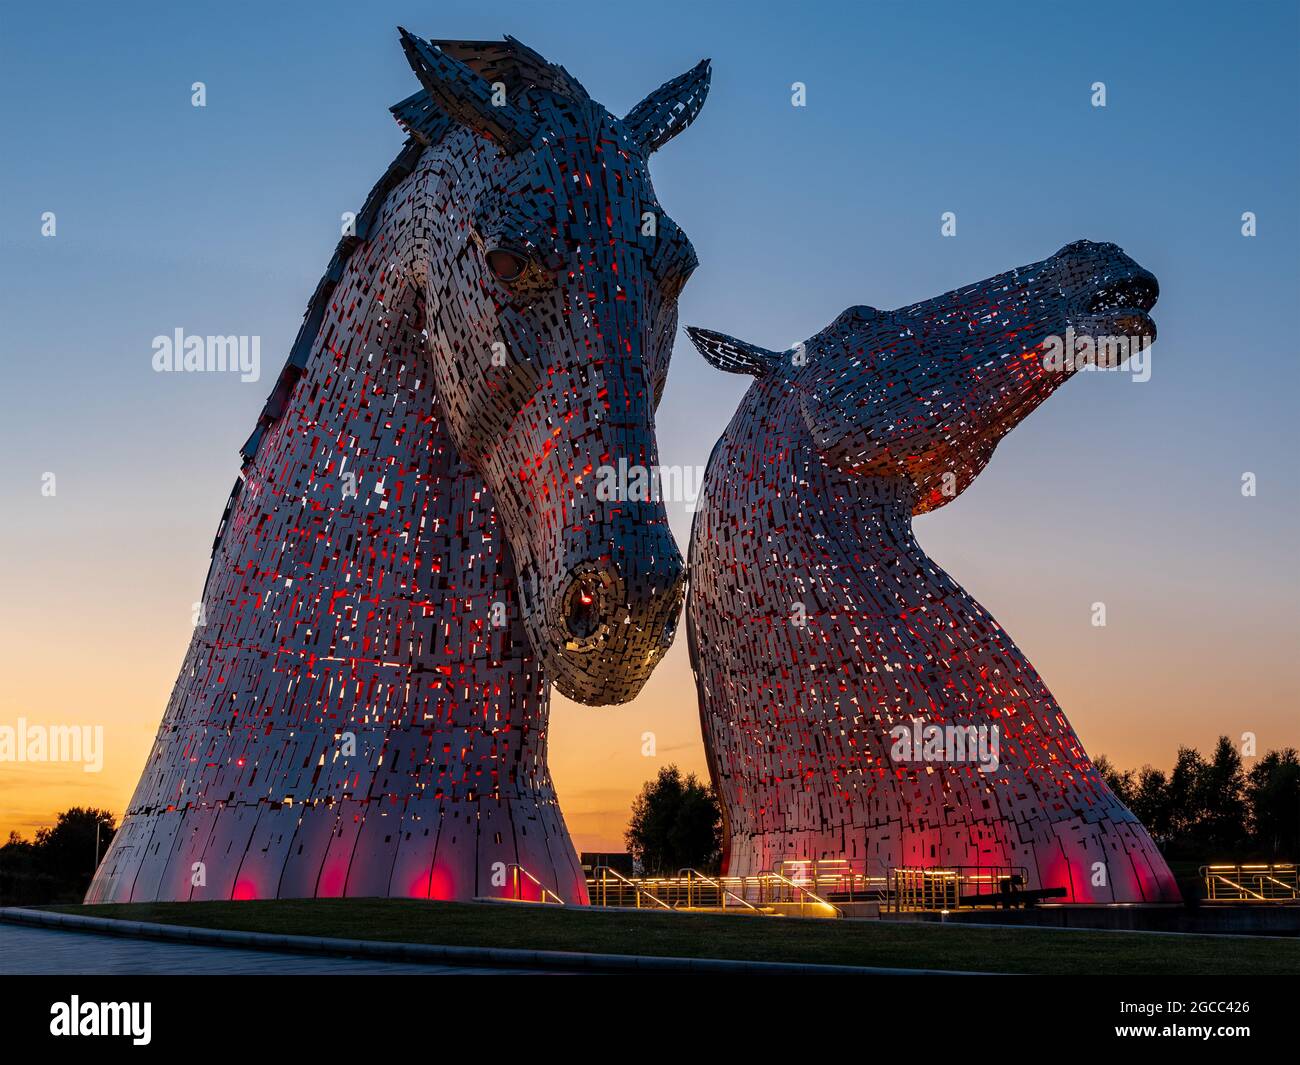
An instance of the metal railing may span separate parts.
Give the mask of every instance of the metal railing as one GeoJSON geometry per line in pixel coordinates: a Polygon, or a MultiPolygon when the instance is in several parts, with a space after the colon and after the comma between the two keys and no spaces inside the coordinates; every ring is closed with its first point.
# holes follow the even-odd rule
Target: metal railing
{"type": "Polygon", "coordinates": [[[738,878],[743,882],[753,879],[759,882],[760,892],[765,895],[769,906],[777,907],[786,912],[797,907],[800,916],[813,916],[843,918],[843,911],[808,887],[800,884],[778,872],[766,872],[752,878],[738,878]]]}
{"type": "Polygon", "coordinates": [[[855,871],[848,859],[812,859],[808,860],[789,860],[782,862],[780,872],[796,884],[806,887],[831,903],[877,903],[883,908],[889,901],[889,876],[871,876],[855,871]]]}
{"type": "Polygon", "coordinates": [[[770,872],[741,877],[708,875],[693,869],[682,869],[676,876],[626,877],[607,867],[597,865],[588,881],[589,896],[593,906],[625,906],[662,908],[669,910],[705,910],[765,915],[792,914],[811,917],[840,917],[844,914],[838,907],[805,885],[799,884],[780,873],[770,872]]]}
{"type": "MultiPolygon", "coordinates": [[[[1066,895],[1062,888],[1030,888],[1025,866],[957,866],[945,868],[894,867],[884,875],[870,876],[853,868],[847,859],[785,860],[780,869],[742,876],[705,874],[689,867],[674,876],[628,877],[604,866],[596,866],[588,882],[591,905],[831,918],[874,916],[884,912],[948,911],[991,906],[1007,908],[1032,905],[1066,895]]],[[[1275,885],[1275,898],[1294,898],[1275,885]]],[[[1289,866],[1292,888],[1294,892],[1294,866],[1289,866]]],[[[1260,871],[1282,867],[1257,867],[1260,871]]]]}
{"type": "Polygon", "coordinates": [[[563,901],[557,894],[546,887],[532,874],[522,866],[515,862],[507,866],[511,895],[504,897],[509,901],[520,901],[564,905],[563,901]],[[524,893],[528,887],[528,894],[524,893]]]}
{"type": "Polygon", "coordinates": [[[1203,866],[1199,870],[1206,888],[1206,902],[1280,903],[1300,901],[1300,882],[1297,877],[1297,865],[1289,864],[1223,864],[1203,866]]]}
{"type": "Polygon", "coordinates": [[[638,879],[629,878],[607,866],[600,865],[593,870],[593,876],[588,879],[588,894],[592,906],[611,907],[658,908],[669,910],[674,908],[652,892],[638,879]]]}
{"type": "Polygon", "coordinates": [[[892,889],[889,902],[892,912],[947,911],[983,904],[1011,904],[1015,898],[1015,889],[1027,883],[1027,869],[1017,866],[956,866],[948,868],[895,868],[891,869],[892,889]]]}
{"type": "Polygon", "coordinates": [[[757,913],[762,912],[758,907],[726,886],[722,880],[702,873],[692,868],[679,869],[678,882],[685,880],[686,898],[686,908],[719,908],[724,910],[730,907],[757,913]]]}

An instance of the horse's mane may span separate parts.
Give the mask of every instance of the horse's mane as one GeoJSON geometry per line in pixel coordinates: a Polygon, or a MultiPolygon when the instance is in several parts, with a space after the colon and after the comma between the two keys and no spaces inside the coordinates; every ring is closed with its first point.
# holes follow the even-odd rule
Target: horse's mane
{"type": "MultiPolygon", "coordinates": [[[[294,388],[308,363],[331,296],[353,252],[367,239],[371,226],[391,191],[413,172],[425,148],[438,144],[456,124],[432,102],[426,90],[422,89],[389,108],[408,136],[403,148],[371,190],[355,220],[354,233],[343,236],[312,295],[286,361],[247,441],[241,448],[242,467],[227,502],[212,545],[213,561],[246,475],[268,430],[283,416],[294,388]]],[[[551,62],[509,35],[503,41],[461,41],[437,40],[430,42],[475,71],[489,83],[501,82],[513,97],[533,88],[578,101],[591,100],[582,85],[562,67],[551,62]]]]}

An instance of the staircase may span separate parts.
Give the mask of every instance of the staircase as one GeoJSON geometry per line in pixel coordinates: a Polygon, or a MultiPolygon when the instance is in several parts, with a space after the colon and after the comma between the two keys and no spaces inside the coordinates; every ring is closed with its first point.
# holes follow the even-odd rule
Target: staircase
{"type": "Polygon", "coordinates": [[[676,876],[646,877],[627,877],[604,865],[596,866],[587,882],[591,904],[598,907],[652,909],[680,912],[707,912],[762,916],[789,916],[827,918],[844,917],[844,910],[804,885],[776,871],[743,877],[711,876],[689,868],[680,870],[676,876]]]}

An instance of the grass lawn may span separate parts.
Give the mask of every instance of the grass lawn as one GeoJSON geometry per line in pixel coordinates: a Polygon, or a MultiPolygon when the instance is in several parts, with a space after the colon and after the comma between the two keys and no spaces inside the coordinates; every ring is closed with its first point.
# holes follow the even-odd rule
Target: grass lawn
{"type": "Polygon", "coordinates": [[[92,916],[273,933],[468,946],[1016,973],[1073,974],[1300,974],[1300,939],[1288,940],[1035,929],[1008,929],[915,923],[624,912],[503,904],[448,903],[389,899],[342,899],[53,906],[49,909],[92,916]]]}

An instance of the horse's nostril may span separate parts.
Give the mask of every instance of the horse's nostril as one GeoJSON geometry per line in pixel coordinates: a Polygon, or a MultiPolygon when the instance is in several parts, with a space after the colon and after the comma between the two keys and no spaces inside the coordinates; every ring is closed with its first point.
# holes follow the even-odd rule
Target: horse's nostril
{"type": "Polygon", "coordinates": [[[572,583],[565,599],[563,610],[564,623],[570,637],[581,640],[589,638],[598,632],[602,624],[603,600],[603,587],[600,579],[591,573],[580,577],[572,583]]]}
{"type": "Polygon", "coordinates": [[[625,579],[613,565],[587,562],[578,567],[554,603],[555,621],[569,653],[589,653],[631,654],[630,647],[638,647],[637,656],[656,648],[661,650],[671,643],[680,612],[684,589],[684,566],[674,552],[668,559],[653,557],[646,568],[633,568],[625,579]]]}

